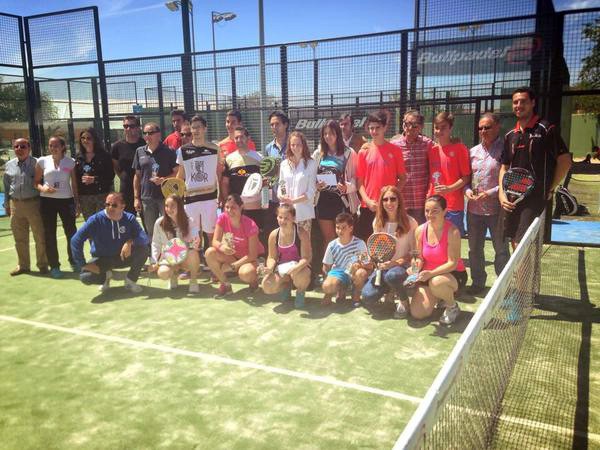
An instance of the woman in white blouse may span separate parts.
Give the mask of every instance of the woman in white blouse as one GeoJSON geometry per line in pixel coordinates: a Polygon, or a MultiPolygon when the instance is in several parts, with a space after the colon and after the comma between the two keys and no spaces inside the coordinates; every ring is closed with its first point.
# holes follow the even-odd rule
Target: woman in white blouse
{"type": "Polygon", "coordinates": [[[316,182],[317,164],[311,157],[305,136],[300,132],[294,131],[289,135],[286,154],[286,159],[281,162],[279,178],[278,197],[281,204],[290,204],[294,206],[296,213],[295,221],[298,226],[301,239],[310,239],[311,222],[315,218],[314,203],[314,198],[316,191],[316,182]]]}
{"type": "Polygon", "coordinates": [[[60,218],[66,238],[68,258],[73,270],[77,270],[71,251],[70,241],[76,230],[75,220],[79,212],[77,184],[74,168],[76,160],[66,155],[66,143],[63,137],[54,136],[49,139],[48,147],[50,154],[39,158],[35,167],[34,186],[40,193],[40,209],[44,226],[46,249],[51,276],[57,279],[63,276],[60,267],[56,233],[57,225],[57,214],[60,218]]]}

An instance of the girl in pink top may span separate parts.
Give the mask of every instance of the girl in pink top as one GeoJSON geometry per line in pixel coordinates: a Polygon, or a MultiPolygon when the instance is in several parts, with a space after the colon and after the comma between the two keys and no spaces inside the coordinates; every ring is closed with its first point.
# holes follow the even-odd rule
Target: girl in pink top
{"type": "Polygon", "coordinates": [[[223,297],[232,291],[231,284],[227,281],[226,272],[233,272],[237,273],[241,281],[250,285],[250,289],[254,290],[258,288],[258,277],[256,272],[258,255],[264,253],[264,249],[258,238],[258,227],[253,220],[242,214],[243,202],[240,196],[236,194],[232,194],[227,197],[224,208],[225,212],[217,219],[211,247],[206,251],[205,256],[207,264],[220,283],[216,297],[223,297]]]}
{"type": "Polygon", "coordinates": [[[425,207],[425,215],[427,222],[419,226],[416,231],[416,248],[420,250],[420,257],[416,259],[419,272],[417,280],[420,284],[410,303],[410,311],[412,316],[417,319],[423,319],[431,315],[436,304],[442,302],[446,308],[440,320],[441,324],[449,325],[455,321],[461,311],[453,298],[458,289],[466,284],[467,277],[464,265],[460,257],[460,251],[461,239],[459,230],[450,222],[445,219],[447,206],[445,198],[439,195],[433,195],[426,200],[425,207]]]}
{"type": "Polygon", "coordinates": [[[267,294],[281,293],[283,301],[290,299],[292,288],[296,288],[295,306],[301,309],[304,305],[305,292],[310,282],[310,263],[312,256],[310,238],[300,239],[299,227],[295,224],[295,207],[289,204],[281,204],[277,210],[277,219],[279,227],[270,233],[268,241],[268,257],[266,261],[265,276],[262,282],[263,291],[267,294]]]}

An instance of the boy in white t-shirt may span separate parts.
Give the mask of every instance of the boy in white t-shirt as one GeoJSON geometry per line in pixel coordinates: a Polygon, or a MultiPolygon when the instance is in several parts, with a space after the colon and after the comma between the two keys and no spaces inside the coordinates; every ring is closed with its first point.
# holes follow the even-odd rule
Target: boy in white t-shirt
{"type": "Polygon", "coordinates": [[[344,300],[348,288],[353,284],[352,303],[354,307],[360,306],[360,294],[372,268],[367,262],[367,248],[365,242],[353,235],[354,223],[352,215],[348,213],[341,213],[336,217],[335,222],[336,233],[338,237],[328,244],[323,260],[323,271],[326,277],[321,288],[325,294],[322,305],[330,305],[333,294],[337,296],[337,301],[344,300]]]}

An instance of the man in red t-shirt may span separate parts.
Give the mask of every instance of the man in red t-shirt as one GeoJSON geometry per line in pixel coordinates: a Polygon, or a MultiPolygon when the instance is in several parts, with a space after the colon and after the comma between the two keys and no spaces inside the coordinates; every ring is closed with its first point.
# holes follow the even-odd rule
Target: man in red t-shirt
{"type": "Polygon", "coordinates": [[[171,112],[171,120],[174,131],[170,134],[164,139],[163,144],[175,151],[180,148],[182,144],[181,137],[181,128],[186,120],[185,112],[181,110],[176,109],[171,112]]]}
{"type": "Polygon", "coordinates": [[[446,198],[447,204],[446,218],[452,222],[460,231],[461,236],[465,236],[464,221],[464,187],[470,180],[471,173],[469,151],[464,144],[451,138],[454,119],[453,114],[446,112],[441,112],[434,118],[434,136],[437,142],[430,151],[429,160],[429,168],[430,180],[428,192],[428,196],[439,194],[446,198]]]}
{"type": "MultiPolygon", "coordinates": [[[[236,128],[243,126],[241,113],[237,110],[231,110],[227,112],[225,126],[229,135],[221,140],[218,144],[222,152],[222,156],[223,160],[228,155],[237,149],[234,138],[236,128]]],[[[248,137],[247,146],[249,150],[256,150],[255,144],[250,137],[248,137]]]]}
{"type": "Polygon", "coordinates": [[[371,142],[364,145],[359,151],[356,172],[359,193],[361,197],[360,214],[356,229],[356,235],[366,241],[373,232],[372,226],[379,199],[381,188],[387,185],[397,186],[401,190],[406,180],[406,172],[402,152],[400,148],[386,141],[384,137],[388,120],[388,114],[384,111],[379,111],[368,116],[366,123],[366,128],[372,138],[371,142]]]}

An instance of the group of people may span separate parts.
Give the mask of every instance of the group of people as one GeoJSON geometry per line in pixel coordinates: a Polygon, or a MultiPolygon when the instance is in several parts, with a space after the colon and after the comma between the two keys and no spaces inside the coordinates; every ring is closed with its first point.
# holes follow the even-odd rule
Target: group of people
{"type": "Polygon", "coordinates": [[[513,130],[501,137],[499,116],[486,111],[477,123],[481,143],[470,149],[452,136],[454,118],[449,112],[438,113],[433,122],[434,140],[423,135],[424,117],[414,109],[403,115],[403,133],[385,140],[390,115],[384,110],[369,114],[365,122],[366,139],[356,133],[352,116],[346,113],[322,126],[317,148],[312,152],[303,133],[289,130],[290,120],[283,111],[273,111],[268,118],[274,139],[261,151],[256,149],[239,111],[229,111],[225,119],[228,136],[216,144],[207,141],[207,121],[197,114],[188,121],[183,111],[172,111],[173,132],[161,142],[161,129],[152,121],[141,127],[138,117],[126,116],[123,121],[124,139],[113,144],[110,155],[104,150],[93,128],[81,132],[76,160],[65,155],[65,140],[55,136],[49,140],[50,155],[35,159],[31,155],[27,139],[14,140],[16,158],[7,163],[4,185],[19,262],[11,276],[30,271],[28,233],[31,226],[35,240],[38,268],[56,278],[61,276],[56,239],[57,213],[61,218],[66,237],[69,260],[83,282],[100,284],[100,290],[108,290],[114,268],[129,266],[124,286],[139,293],[138,276],[150,256],[148,268],[175,288],[182,270],[190,280],[189,293],[198,293],[197,277],[202,258],[218,285],[216,296],[226,296],[232,289],[228,276],[233,272],[253,289],[262,288],[266,294],[279,294],[283,300],[292,299],[291,290],[296,289],[295,306],[303,307],[306,290],[314,283],[315,274],[322,272],[323,305],[344,300],[349,293],[354,307],[384,300],[395,305],[397,317],[427,318],[437,306],[444,308],[440,321],[450,325],[460,313],[454,294],[467,283],[467,274],[460,256],[461,238],[468,233],[471,294],[481,294],[486,282],[484,247],[486,232],[490,232],[495,253],[494,268],[498,275],[509,258],[508,238],[516,245],[533,219],[542,212],[554,190],[570,168],[571,157],[556,128],[534,114],[536,96],[529,87],[513,91],[512,101],[517,123],[513,130]],[[533,194],[518,204],[511,202],[502,189],[501,178],[510,167],[526,167],[537,179],[533,194]],[[257,195],[248,195],[245,183],[261,170],[261,161],[268,156],[279,161],[279,179],[271,185],[268,206],[257,195]],[[367,239],[374,233],[387,233],[395,238],[395,253],[390,261],[374,263],[368,256],[367,239]],[[185,185],[185,195],[164,196],[161,186],[168,178],[180,178],[185,185]],[[84,241],[91,240],[91,261],[83,260],[84,241]],[[76,231],[75,216],[81,212],[86,223],[76,231]],[[113,175],[120,178],[120,193],[113,192],[113,175]],[[313,241],[313,222],[318,225],[321,239],[313,241]],[[381,284],[374,280],[381,271],[381,284]],[[169,251],[180,257],[167,258],[169,251]],[[143,226],[135,219],[139,212],[143,226]]]}

